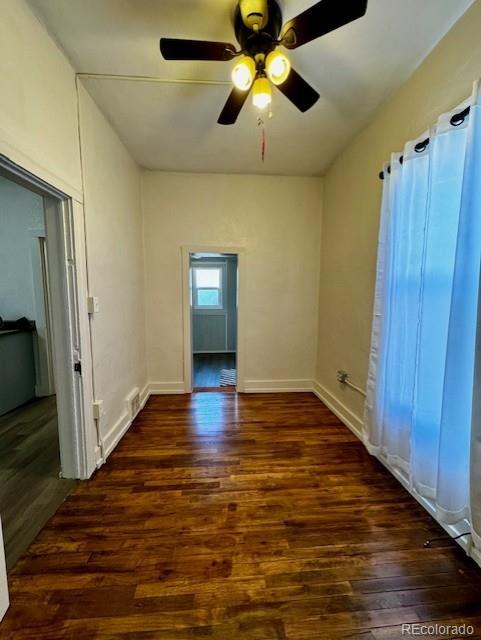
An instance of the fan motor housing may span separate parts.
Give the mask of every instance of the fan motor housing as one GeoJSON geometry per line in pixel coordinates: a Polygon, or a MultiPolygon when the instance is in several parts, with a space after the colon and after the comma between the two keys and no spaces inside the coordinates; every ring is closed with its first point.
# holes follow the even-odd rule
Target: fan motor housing
{"type": "Polygon", "coordinates": [[[243,50],[253,57],[259,53],[267,53],[276,47],[282,27],[282,12],[276,0],[269,0],[261,2],[245,2],[239,4],[235,12],[234,26],[237,39],[243,50]],[[264,6],[262,25],[258,30],[253,30],[253,27],[247,26],[244,17],[245,12],[254,8],[256,4],[260,7],[264,6]],[[267,16],[265,16],[265,9],[267,6],[267,16]]]}

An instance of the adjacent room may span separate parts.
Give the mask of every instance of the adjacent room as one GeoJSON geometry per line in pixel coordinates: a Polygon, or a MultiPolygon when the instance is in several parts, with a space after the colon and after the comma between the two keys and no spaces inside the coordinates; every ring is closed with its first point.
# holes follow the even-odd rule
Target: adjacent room
{"type": "Polygon", "coordinates": [[[236,254],[198,253],[190,254],[191,321],[194,379],[193,384],[195,391],[214,389],[235,390],[237,381],[236,366],[237,336],[237,276],[238,262],[236,254]]]}
{"type": "Polygon", "coordinates": [[[481,0],[1,0],[0,17],[0,637],[9,640],[194,640],[383,640],[415,637],[444,639],[481,638],[481,296],[481,0]]]}
{"type": "Polygon", "coordinates": [[[11,569],[71,490],[74,481],[61,479],[61,467],[56,393],[53,360],[52,306],[50,292],[46,220],[42,196],[12,181],[0,176],[0,254],[2,265],[0,276],[0,508],[3,528],[7,567],[11,569]]]}

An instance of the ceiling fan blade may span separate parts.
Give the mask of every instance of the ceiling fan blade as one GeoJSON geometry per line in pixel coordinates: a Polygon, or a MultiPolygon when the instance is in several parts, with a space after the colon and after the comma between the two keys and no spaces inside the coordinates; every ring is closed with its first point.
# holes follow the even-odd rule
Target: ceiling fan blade
{"type": "Polygon", "coordinates": [[[235,123],[246,101],[250,91],[242,91],[234,87],[230,94],[228,99],[218,119],[218,124],[225,125],[231,125],[235,123]]]}
{"type": "Polygon", "coordinates": [[[282,34],[283,45],[289,49],[295,49],[361,17],[366,13],[368,0],[322,0],[290,21],[283,27],[282,34]]]}
{"type": "Polygon", "coordinates": [[[301,112],[305,112],[311,108],[316,103],[320,97],[320,94],[316,91],[292,68],[286,81],[277,87],[301,112]]]}
{"type": "Polygon", "coordinates": [[[230,61],[236,54],[236,49],[231,43],[188,40],[165,38],[161,38],[160,43],[160,49],[163,57],[167,60],[194,60],[217,61],[230,61]]]}

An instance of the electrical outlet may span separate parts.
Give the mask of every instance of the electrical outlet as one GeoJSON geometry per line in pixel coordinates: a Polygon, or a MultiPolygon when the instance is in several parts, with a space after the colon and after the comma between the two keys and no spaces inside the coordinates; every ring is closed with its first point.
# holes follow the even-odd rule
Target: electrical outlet
{"type": "Polygon", "coordinates": [[[342,370],[338,370],[337,373],[337,379],[339,383],[345,384],[348,380],[349,374],[346,372],[342,370]]]}

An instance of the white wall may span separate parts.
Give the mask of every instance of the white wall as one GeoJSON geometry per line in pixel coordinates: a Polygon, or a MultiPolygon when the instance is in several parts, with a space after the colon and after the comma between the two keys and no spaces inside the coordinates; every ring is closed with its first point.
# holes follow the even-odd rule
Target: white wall
{"type": "Polygon", "coordinates": [[[246,285],[245,368],[247,389],[270,385],[286,388],[296,388],[310,383],[314,376],[317,339],[318,291],[322,184],[321,179],[201,174],[173,174],[157,172],[143,172],[145,262],[146,266],[147,343],[149,378],[159,388],[182,388],[183,380],[182,289],[181,247],[187,245],[246,247],[246,285]]]}
{"type": "Polygon", "coordinates": [[[75,191],[77,195],[81,194],[81,181],[75,78],[72,67],[42,26],[34,16],[24,0],[0,0],[0,152],[48,181],[75,191]]]}
{"type": "Polygon", "coordinates": [[[141,392],[147,386],[147,374],[145,348],[145,325],[140,171],[85,89],[80,89],[80,105],[84,178],[84,201],[85,205],[89,287],[91,294],[100,299],[100,313],[92,315],[91,328],[93,350],[94,388],[96,399],[104,402],[104,412],[100,424],[107,450],[111,448],[127,423],[125,398],[136,386],[141,392]]]}
{"type": "Polygon", "coordinates": [[[0,316],[5,320],[15,320],[21,317],[26,317],[30,320],[38,320],[35,305],[34,278],[32,260],[32,246],[33,238],[30,230],[45,230],[43,199],[38,195],[0,176],[0,316]]]}
{"type": "Polygon", "coordinates": [[[91,292],[101,298],[101,311],[92,322],[92,344],[96,398],[104,401],[105,413],[102,419],[102,432],[109,435],[109,445],[115,444],[114,431],[120,433],[126,424],[125,398],[134,387],[143,388],[146,383],[142,267],[140,176],[136,166],[110,126],[81,87],[81,129],[84,171],[82,176],[79,137],[78,106],[75,73],[71,65],[23,0],[0,0],[0,153],[67,193],[83,206],[86,228],[88,273],[91,292]]]}
{"type": "Polygon", "coordinates": [[[354,391],[336,384],[337,369],[346,369],[358,385],[365,386],[369,354],[382,182],[377,178],[383,162],[388,160],[392,151],[402,150],[405,142],[419,135],[435,122],[442,112],[449,110],[471,95],[473,81],[481,76],[481,1],[477,0],[409,79],[380,111],[375,119],[354,139],[325,175],[321,261],[320,317],[320,336],[317,378],[332,403],[359,429],[362,422],[364,399],[354,391]]]}

